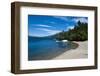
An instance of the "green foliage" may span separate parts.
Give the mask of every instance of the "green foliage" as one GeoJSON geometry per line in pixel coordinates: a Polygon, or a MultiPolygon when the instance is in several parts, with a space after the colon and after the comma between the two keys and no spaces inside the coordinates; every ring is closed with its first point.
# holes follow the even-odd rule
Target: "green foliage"
{"type": "Polygon", "coordinates": [[[60,32],[60,33],[55,35],[56,39],[59,40],[63,40],[76,41],[84,41],[88,39],[88,24],[86,23],[82,23],[79,21],[78,21],[77,25],[75,25],[74,29],[69,29],[69,30],[65,32],[65,31],[60,32]]]}

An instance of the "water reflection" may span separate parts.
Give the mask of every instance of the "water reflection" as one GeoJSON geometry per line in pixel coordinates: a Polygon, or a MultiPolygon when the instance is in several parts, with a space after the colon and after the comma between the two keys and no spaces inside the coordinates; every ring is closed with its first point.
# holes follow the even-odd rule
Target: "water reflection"
{"type": "Polygon", "coordinates": [[[58,47],[62,48],[66,48],[67,47],[67,43],[65,42],[58,42],[58,47]]]}

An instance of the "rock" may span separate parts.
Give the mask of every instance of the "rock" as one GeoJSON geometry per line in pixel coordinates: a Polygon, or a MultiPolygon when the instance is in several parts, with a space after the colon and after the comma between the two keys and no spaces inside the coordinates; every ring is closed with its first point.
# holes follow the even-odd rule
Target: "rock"
{"type": "Polygon", "coordinates": [[[69,40],[62,40],[62,42],[67,42],[69,40]]]}

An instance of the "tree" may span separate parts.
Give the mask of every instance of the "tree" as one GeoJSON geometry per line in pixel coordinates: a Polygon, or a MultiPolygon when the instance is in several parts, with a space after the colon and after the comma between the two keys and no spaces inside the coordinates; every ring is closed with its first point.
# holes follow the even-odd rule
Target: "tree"
{"type": "Polygon", "coordinates": [[[77,25],[75,25],[74,29],[71,29],[68,31],[67,32],[63,31],[56,35],[56,39],[61,40],[66,40],[64,39],[71,41],[83,41],[88,39],[88,24],[87,23],[83,23],[79,21],[78,20],[77,25]]]}

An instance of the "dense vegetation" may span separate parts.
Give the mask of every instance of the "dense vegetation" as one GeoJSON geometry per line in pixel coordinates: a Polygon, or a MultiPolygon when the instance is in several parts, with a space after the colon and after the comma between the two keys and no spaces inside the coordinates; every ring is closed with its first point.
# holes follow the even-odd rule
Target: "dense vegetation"
{"type": "Polygon", "coordinates": [[[78,21],[74,28],[75,29],[70,29],[67,31],[63,31],[58,34],[55,35],[56,39],[59,40],[63,40],[76,41],[84,41],[88,39],[88,24],[87,23],[83,23],[79,21],[78,21]]]}

